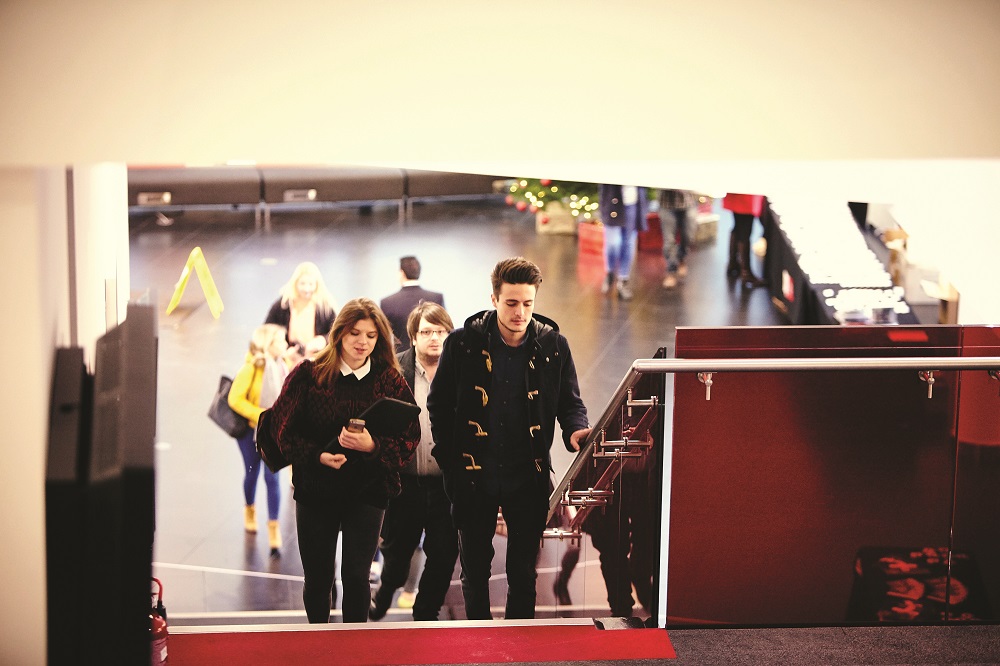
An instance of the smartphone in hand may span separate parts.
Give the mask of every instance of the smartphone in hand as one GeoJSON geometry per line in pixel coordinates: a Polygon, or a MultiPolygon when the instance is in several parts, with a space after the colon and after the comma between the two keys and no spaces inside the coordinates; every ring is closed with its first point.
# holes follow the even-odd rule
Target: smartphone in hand
{"type": "Polygon", "coordinates": [[[348,432],[359,433],[363,432],[366,423],[364,419],[351,418],[353,419],[350,419],[346,428],[348,432]]]}

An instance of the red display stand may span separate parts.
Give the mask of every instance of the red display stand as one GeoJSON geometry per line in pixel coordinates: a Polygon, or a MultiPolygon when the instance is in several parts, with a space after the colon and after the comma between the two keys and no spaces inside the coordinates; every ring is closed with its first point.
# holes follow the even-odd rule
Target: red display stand
{"type": "Polygon", "coordinates": [[[657,212],[647,214],[647,218],[648,230],[638,233],[638,251],[661,252],[663,243],[661,218],[657,212]]]}
{"type": "Polygon", "coordinates": [[[578,224],[578,235],[579,251],[580,255],[589,254],[603,255],[604,237],[604,228],[602,224],[596,223],[586,223],[582,222],[578,224]]]}

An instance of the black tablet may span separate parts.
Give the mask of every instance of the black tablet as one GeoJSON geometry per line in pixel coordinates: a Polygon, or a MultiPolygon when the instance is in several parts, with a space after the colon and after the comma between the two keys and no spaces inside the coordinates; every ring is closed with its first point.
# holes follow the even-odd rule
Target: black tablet
{"type": "Polygon", "coordinates": [[[388,397],[382,397],[356,417],[365,420],[365,426],[372,435],[391,436],[400,434],[416,421],[420,412],[420,407],[414,404],[388,397]]]}

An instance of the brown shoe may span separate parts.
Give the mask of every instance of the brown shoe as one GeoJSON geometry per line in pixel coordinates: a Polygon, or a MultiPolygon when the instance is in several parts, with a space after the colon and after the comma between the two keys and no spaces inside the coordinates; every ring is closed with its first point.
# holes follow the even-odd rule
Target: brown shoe
{"type": "Polygon", "coordinates": [[[741,269],[739,278],[742,285],[747,288],[751,288],[764,286],[765,282],[761,279],[756,277],[751,271],[750,248],[749,242],[738,242],[738,254],[741,265],[741,269]]]}

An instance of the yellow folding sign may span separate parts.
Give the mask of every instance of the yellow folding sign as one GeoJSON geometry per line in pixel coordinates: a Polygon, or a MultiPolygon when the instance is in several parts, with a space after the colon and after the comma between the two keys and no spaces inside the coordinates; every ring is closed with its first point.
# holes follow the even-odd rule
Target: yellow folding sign
{"type": "Polygon", "coordinates": [[[214,318],[218,319],[224,307],[219,293],[209,270],[206,260],[200,247],[195,247],[191,252],[186,262],[180,277],[176,285],[170,302],[166,310],[166,315],[170,314],[178,305],[186,287],[193,268],[197,275],[211,312],[214,318]]]}

